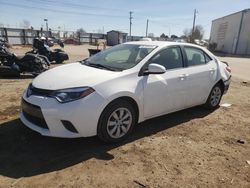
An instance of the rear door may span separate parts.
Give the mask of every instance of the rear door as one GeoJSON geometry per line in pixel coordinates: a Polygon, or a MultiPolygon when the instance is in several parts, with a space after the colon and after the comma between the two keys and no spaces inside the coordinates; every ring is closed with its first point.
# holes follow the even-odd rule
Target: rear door
{"type": "Polygon", "coordinates": [[[188,85],[190,86],[187,95],[186,105],[189,106],[193,106],[205,103],[210,91],[214,85],[216,80],[217,74],[217,65],[202,49],[194,47],[189,46],[184,46],[183,48],[184,52],[187,74],[187,78],[186,80],[188,85]]]}

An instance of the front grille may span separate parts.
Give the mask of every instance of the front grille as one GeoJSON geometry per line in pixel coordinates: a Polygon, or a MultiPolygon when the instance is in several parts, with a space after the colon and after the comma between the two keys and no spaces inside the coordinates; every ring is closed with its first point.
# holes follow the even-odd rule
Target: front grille
{"type": "Polygon", "coordinates": [[[27,102],[23,99],[22,100],[22,111],[25,118],[29,121],[37,126],[38,126],[45,129],[49,129],[44,118],[40,107],[29,103],[27,102]]]}

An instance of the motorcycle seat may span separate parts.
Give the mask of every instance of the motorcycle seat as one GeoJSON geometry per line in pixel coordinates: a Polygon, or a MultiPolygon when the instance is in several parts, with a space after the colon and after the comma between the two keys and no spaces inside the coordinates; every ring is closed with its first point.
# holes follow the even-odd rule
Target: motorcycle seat
{"type": "Polygon", "coordinates": [[[16,60],[20,62],[25,61],[34,60],[34,58],[36,55],[28,53],[27,54],[21,55],[16,56],[16,60]]]}

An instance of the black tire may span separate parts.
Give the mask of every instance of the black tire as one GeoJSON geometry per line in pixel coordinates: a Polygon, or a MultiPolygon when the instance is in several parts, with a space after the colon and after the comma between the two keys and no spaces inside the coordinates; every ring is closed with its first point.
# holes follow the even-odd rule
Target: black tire
{"type": "Polygon", "coordinates": [[[223,94],[223,86],[222,88],[221,84],[217,83],[219,84],[217,84],[213,87],[205,104],[205,107],[208,109],[213,110],[218,108],[223,94]]]}
{"type": "Polygon", "coordinates": [[[56,64],[62,64],[63,62],[63,60],[58,59],[57,61],[56,59],[56,64]]]}
{"type": "Polygon", "coordinates": [[[20,77],[20,73],[19,71],[14,69],[9,66],[6,66],[0,65],[0,77],[20,77]]]}
{"type": "Polygon", "coordinates": [[[125,100],[116,100],[108,105],[104,110],[99,119],[97,130],[97,134],[100,139],[105,142],[109,143],[113,143],[120,142],[126,139],[131,133],[136,123],[136,112],[132,105],[128,102],[125,100]],[[128,123],[126,128],[126,125],[122,123],[126,121],[127,122],[128,122],[125,118],[123,121],[120,113],[116,114],[119,116],[121,122],[118,125],[118,121],[114,119],[111,121],[112,118],[115,118],[111,115],[118,112],[118,110],[123,110],[125,111],[121,114],[127,113],[128,113],[129,119],[129,126],[128,123]],[[113,137],[114,135],[111,136],[111,131],[115,129],[116,126],[116,131],[113,133],[115,134],[119,133],[124,134],[119,137],[115,138],[113,137]],[[108,123],[115,123],[113,122],[116,121],[116,125],[112,125],[110,124],[108,127],[108,123]],[[126,129],[126,131],[122,130],[126,129]]]}

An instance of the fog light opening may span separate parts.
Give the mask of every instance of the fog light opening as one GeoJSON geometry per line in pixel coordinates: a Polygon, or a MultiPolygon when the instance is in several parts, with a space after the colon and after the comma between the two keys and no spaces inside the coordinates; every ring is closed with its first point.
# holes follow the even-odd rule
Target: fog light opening
{"type": "Polygon", "coordinates": [[[71,122],[66,120],[61,120],[62,123],[65,128],[69,131],[74,133],[78,133],[78,132],[71,122]]]}

